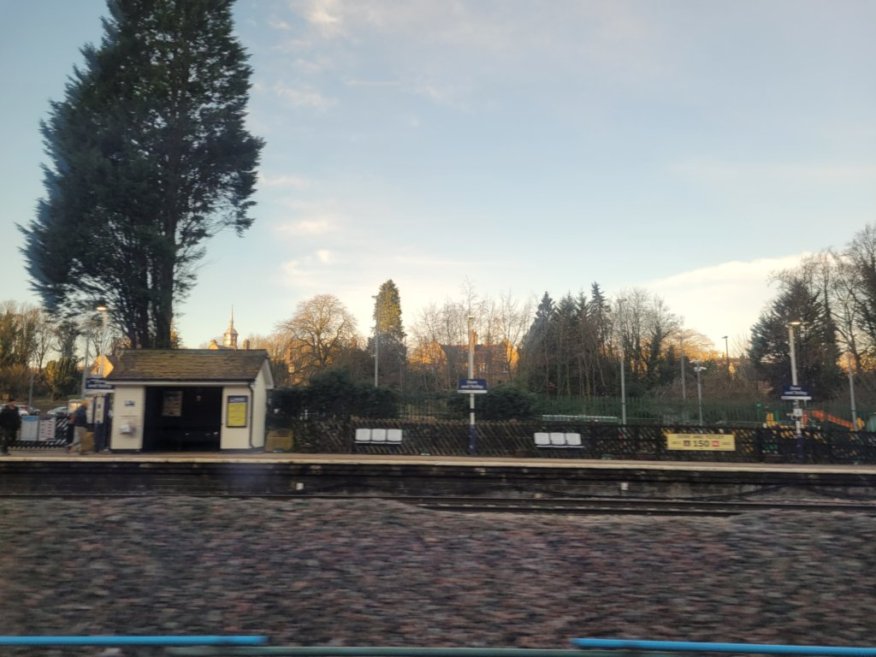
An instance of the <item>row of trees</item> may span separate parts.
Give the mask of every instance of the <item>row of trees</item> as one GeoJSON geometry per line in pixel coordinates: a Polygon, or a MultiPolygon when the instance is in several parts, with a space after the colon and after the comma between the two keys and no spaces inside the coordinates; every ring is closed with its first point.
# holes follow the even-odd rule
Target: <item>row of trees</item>
{"type": "Polygon", "coordinates": [[[843,388],[848,373],[856,375],[865,391],[876,388],[876,252],[876,225],[868,225],[854,236],[843,250],[827,250],[806,259],[798,268],[778,274],[779,293],[775,301],[761,316],[753,328],[748,354],[757,375],[770,383],[774,390],[790,383],[789,324],[793,323],[798,367],[798,380],[810,388],[815,397],[830,398],[843,388]]]}
{"type": "Polygon", "coordinates": [[[789,324],[794,326],[799,382],[809,388],[817,400],[827,401],[846,389],[849,371],[858,378],[863,395],[876,390],[876,228],[867,226],[842,251],[827,251],[805,259],[798,268],[774,274],[779,291],[752,329],[751,340],[732,362],[704,336],[684,326],[661,298],[635,288],[610,300],[595,282],[588,293],[568,294],[556,301],[546,292],[536,307],[505,296],[497,300],[481,297],[468,285],[460,299],[428,306],[407,332],[403,326],[399,290],[390,279],[377,292],[373,317],[380,334],[375,348],[375,332],[366,341],[358,337],[352,316],[334,296],[324,294],[299,304],[297,312],[270,337],[255,339],[255,344],[269,345],[280,366],[278,380],[305,384],[313,374],[332,368],[346,369],[358,382],[371,379],[377,350],[381,385],[412,391],[450,391],[467,372],[469,330],[475,343],[475,375],[489,380],[491,386],[509,382],[524,390],[548,396],[588,398],[619,395],[622,365],[628,396],[679,396],[699,372],[708,393],[730,398],[773,398],[790,380],[789,324]]]}
{"type": "Polygon", "coordinates": [[[107,331],[99,316],[88,317],[81,323],[55,318],[38,308],[7,301],[0,304],[0,390],[19,399],[26,399],[31,395],[56,399],[77,393],[81,384],[81,359],[76,346],[88,340],[92,355],[106,349],[107,331]]]}

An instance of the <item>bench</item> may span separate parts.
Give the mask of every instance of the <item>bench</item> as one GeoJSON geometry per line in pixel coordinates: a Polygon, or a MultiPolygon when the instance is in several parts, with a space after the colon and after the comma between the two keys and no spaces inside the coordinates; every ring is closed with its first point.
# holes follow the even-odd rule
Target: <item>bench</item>
{"type": "Polygon", "coordinates": [[[385,445],[398,445],[402,443],[403,433],[401,429],[367,428],[357,428],[355,436],[355,444],[362,444],[385,445]]]}
{"type": "Polygon", "coordinates": [[[549,448],[547,449],[557,448],[561,449],[566,448],[582,448],[583,446],[580,432],[536,432],[534,435],[535,446],[539,448],[549,448]]]}

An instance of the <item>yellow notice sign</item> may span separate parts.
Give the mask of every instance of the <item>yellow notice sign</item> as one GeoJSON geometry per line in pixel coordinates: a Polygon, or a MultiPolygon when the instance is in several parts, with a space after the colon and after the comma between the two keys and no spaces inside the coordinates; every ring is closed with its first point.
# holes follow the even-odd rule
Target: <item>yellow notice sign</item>
{"type": "Polygon", "coordinates": [[[678,433],[666,433],[667,450],[714,451],[735,451],[735,434],[678,433]]]}
{"type": "Polygon", "coordinates": [[[248,397],[244,395],[238,396],[227,396],[227,417],[226,426],[230,428],[239,428],[247,426],[248,403],[248,397]]]}

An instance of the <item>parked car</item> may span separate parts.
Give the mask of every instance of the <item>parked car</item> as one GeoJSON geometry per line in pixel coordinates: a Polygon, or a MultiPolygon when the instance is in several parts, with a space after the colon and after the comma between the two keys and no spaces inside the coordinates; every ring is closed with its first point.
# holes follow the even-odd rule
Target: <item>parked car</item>
{"type": "Polygon", "coordinates": [[[47,416],[54,418],[66,417],[69,413],[67,405],[63,405],[51,409],[47,412],[47,416]]]}
{"type": "Polygon", "coordinates": [[[27,404],[21,403],[14,404],[18,407],[19,413],[21,417],[32,415],[40,416],[40,410],[33,407],[29,407],[27,404]]]}

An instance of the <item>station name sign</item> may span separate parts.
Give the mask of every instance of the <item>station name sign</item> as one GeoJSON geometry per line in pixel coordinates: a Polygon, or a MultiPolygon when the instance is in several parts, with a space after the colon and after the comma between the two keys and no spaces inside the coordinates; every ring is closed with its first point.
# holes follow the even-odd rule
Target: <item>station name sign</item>
{"type": "Polygon", "coordinates": [[[799,385],[789,385],[784,387],[781,397],[782,400],[794,400],[807,401],[812,399],[812,398],[808,390],[799,385]]]}
{"type": "Polygon", "coordinates": [[[471,394],[484,394],[488,392],[487,385],[487,381],[484,379],[459,379],[458,384],[457,392],[471,394]]]}
{"type": "Polygon", "coordinates": [[[115,387],[104,378],[100,377],[86,377],[85,388],[87,390],[113,390],[115,387]]]}

